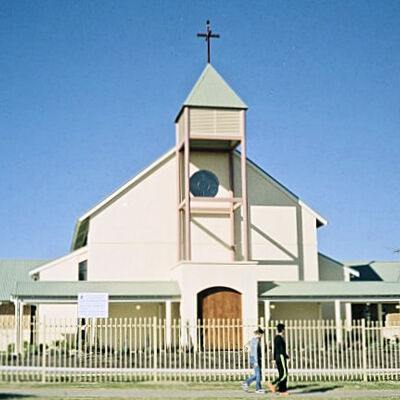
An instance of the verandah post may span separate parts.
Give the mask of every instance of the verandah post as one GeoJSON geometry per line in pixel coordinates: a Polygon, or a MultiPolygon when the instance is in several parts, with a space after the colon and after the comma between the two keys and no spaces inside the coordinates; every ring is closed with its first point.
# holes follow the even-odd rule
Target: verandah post
{"type": "Polygon", "coordinates": [[[342,335],[342,327],[341,308],[341,304],[340,300],[336,300],[334,301],[335,315],[336,335],[337,344],[342,345],[343,340],[342,335]]]}

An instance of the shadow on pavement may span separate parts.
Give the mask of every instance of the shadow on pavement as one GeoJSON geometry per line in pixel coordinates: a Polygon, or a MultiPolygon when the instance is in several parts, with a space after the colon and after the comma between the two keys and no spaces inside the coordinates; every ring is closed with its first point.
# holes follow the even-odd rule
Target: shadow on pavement
{"type": "Polygon", "coordinates": [[[32,398],[36,397],[37,396],[24,394],[12,393],[0,393],[0,400],[15,399],[32,398]]]}
{"type": "Polygon", "coordinates": [[[337,389],[341,388],[343,386],[337,385],[334,386],[324,387],[317,386],[319,387],[308,387],[307,389],[300,392],[299,393],[305,394],[320,393],[324,393],[337,389]]]}
{"type": "Polygon", "coordinates": [[[291,389],[289,390],[294,390],[306,388],[310,388],[316,385],[312,384],[291,384],[287,386],[291,389]]]}

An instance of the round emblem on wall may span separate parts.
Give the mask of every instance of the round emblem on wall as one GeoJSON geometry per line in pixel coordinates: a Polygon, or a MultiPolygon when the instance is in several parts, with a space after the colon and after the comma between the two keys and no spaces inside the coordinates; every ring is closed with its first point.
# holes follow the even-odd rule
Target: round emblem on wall
{"type": "Polygon", "coordinates": [[[215,197],[218,191],[219,183],[218,179],[215,174],[209,171],[205,170],[200,170],[193,174],[190,179],[190,191],[194,197],[215,197]]]}

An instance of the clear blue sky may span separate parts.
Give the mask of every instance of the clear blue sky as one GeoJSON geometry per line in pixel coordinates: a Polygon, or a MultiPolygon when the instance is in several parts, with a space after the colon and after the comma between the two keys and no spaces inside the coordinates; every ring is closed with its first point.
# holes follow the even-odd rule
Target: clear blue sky
{"type": "Polygon", "coordinates": [[[76,219],[86,211],[174,145],[174,117],[205,65],[205,44],[195,33],[205,30],[205,19],[210,19],[213,30],[222,36],[212,44],[212,64],[248,105],[248,156],[327,219],[330,224],[318,230],[319,250],[339,260],[387,260],[400,258],[391,250],[400,246],[400,1],[310,1],[138,1],[27,1],[1,0],[0,6],[0,258],[54,258],[68,252],[76,219]]]}

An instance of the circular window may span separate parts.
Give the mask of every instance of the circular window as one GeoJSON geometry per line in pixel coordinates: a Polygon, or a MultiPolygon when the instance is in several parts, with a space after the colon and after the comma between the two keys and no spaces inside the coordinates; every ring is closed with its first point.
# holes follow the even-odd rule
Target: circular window
{"type": "Polygon", "coordinates": [[[218,191],[219,183],[218,179],[215,174],[209,171],[205,170],[200,170],[193,174],[190,179],[190,191],[194,196],[199,197],[215,197],[218,191]]]}

